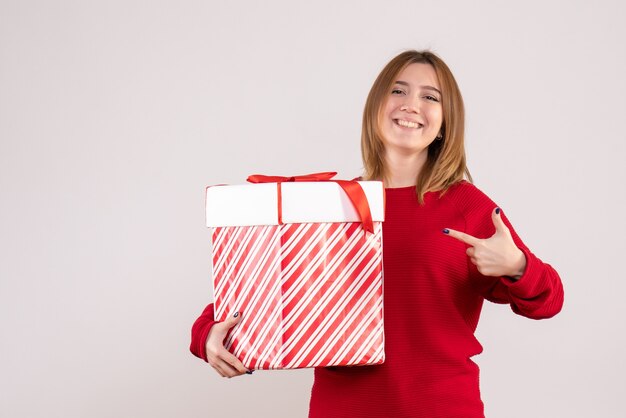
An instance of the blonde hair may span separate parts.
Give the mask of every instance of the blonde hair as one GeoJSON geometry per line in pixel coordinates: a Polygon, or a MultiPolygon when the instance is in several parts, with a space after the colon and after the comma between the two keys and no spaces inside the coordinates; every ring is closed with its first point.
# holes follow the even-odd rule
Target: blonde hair
{"type": "Polygon", "coordinates": [[[384,158],[384,146],[379,124],[380,115],[398,75],[410,64],[423,63],[431,65],[434,69],[441,87],[443,119],[441,129],[442,139],[433,141],[428,148],[427,159],[416,180],[416,191],[419,202],[423,204],[425,192],[440,191],[444,193],[451,185],[466,178],[473,182],[467,166],[464,145],[464,108],[462,96],[452,73],[443,60],[428,50],[421,51],[409,50],[398,55],[386,65],[376,79],[368,95],[364,110],[361,140],[361,149],[365,172],[363,177],[368,180],[385,180],[388,174],[384,158]]]}

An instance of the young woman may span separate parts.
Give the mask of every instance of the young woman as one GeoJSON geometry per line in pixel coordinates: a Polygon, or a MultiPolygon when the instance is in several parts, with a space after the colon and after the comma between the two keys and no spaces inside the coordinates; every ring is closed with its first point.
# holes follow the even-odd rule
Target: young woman
{"type": "MultiPolygon", "coordinates": [[[[560,312],[563,301],[563,288],[557,272],[534,255],[522,242],[496,204],[472,184],[466,165],[464,146],[464,106],[456,81],[445,63],[430,51],[406,51],[392,59],[377,77],[367,99],[362,126],[362,153],[366,180],[383,180],[386,194],[386,217],[383,225],[385,353],[385,363],[377,366],[316,368],[310,404],[309,418],[413,417],[482,418],[484,414],[479,389],[479,369],[471,358],[483,350],[474,335],[484,300],[509,304],[515,313],[534,319],[548,318],[560,312]]],[[[250,372],[222,346],[226,332],[239,321],[238,313],[223,323],[213,322],[213,308],[210,304],[193,325],[191,351],[208,362],[223,376],[230,377],[250,372]]]]}

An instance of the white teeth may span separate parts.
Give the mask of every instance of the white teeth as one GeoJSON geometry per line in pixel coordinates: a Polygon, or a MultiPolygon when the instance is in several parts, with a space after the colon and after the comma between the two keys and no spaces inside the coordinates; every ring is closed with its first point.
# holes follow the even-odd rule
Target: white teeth
{"type": "Polygon", "coordinates": [[[410,128],[417,128],[421,126],[422,125],[415,122],[407,121],[399,119],[398,118],[397,123],[401,126],[402,126],[410,128]]]}

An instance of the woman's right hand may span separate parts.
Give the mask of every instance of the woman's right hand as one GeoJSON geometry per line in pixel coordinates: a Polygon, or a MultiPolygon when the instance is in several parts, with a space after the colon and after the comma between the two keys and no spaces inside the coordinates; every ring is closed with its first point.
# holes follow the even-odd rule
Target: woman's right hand
{"type": "Polygon", "coordinates": [[[245,373],[249,374],[253,373],[242,364],[240,360],[227,350],[224,346],[224,341],[229,330],[240,322],[241,316],[238,311],[236,313],[223,322],[215,323],[211,328],[206,341],[206,351],[208,363],[223,377],[231,378],[245,373]]]}

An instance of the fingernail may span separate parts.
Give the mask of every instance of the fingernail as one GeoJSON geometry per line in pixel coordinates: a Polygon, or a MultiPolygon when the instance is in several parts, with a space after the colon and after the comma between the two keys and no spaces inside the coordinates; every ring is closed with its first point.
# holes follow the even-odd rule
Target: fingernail
{"type": "Polygon", "coordinates": [[[447,229],[443,229],[442,232],[445,234],[449,234],[450,230],[449,232],[449,229],[445,228],[447,229]]]}
{"type": "Polygon", "coordinates": [[[498,206],[495,210],[495,213],[498,214],[500,213],[500,209],[498,206]]]}
{"type": "Polygon", "coordinates": [[[253,374],[253,370],[248,370],[244,373],[251,375],[253,374]]]}
{"type": "Polygon", "coordinates": [[[237,318],[239,316],[239,312],[235,312],[233,316],[235,318],[237,318]]]}

